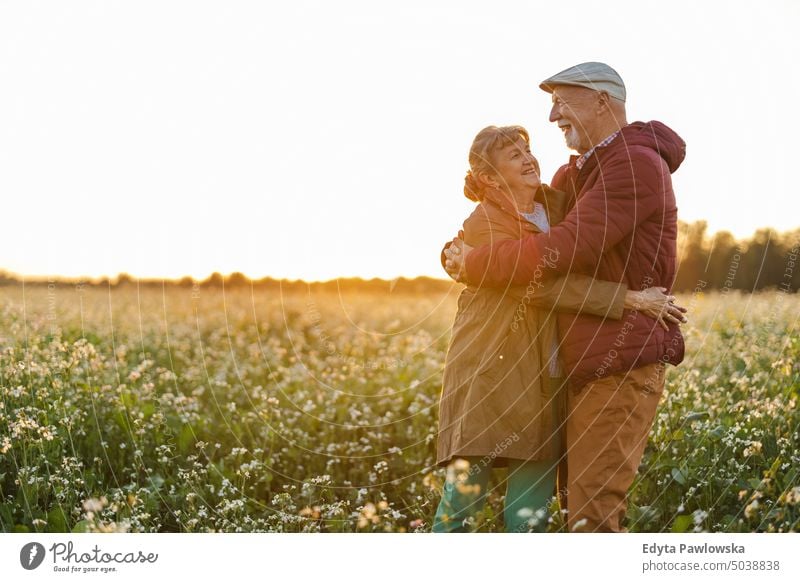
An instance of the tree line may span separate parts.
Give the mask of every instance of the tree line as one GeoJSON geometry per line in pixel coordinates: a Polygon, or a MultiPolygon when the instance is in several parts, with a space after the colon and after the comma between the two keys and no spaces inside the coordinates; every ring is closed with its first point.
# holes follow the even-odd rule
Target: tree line
{"type": "MultiPolygon", "coordinates": [[[[774,288],[787,292],[797,292],[800,287],[800,228],[783,234],[769,228],[759,229],[751,238],[740,240],[724,230],[709,236],[705,220],[692,223],[679,222],[678,255],[679,264],[673,292],[738,290],[748,292],[769,288],[774,288]]],[[[190,289],[195,288],[238,288],[251,287],[260,291],[266,290],[283,292],[302,291],[364,291],[419,294],[450,291],[459,286],[447,279],[427,277],[384,279],[343,278],[322,282],[313,282],[270,278],[251,279],[239,271],[225,275],[215,272],[200,281],[188,276],[178,279],[138,279],[123,272],[112,278],[106,277],[87,281],[65,278],[25,277],[0,271],[0,285],[26,284],[30,285],[65,284],[108,287],[121,287],[135,285],[147,287],[166,286],[190,289]]]]}
{"type": "Polygon", "coordinates": [[[709,236],[705,220],[689,224],[680,222],[678,245],[679,266],[673,290],[679,292],[697,290],[738,290],[748,292],[769,288],[774,288],[787,292],[796,292],[800,286],[800,229],[782,233],[769,228],[759,229],[748,239],[738,240],[729,232],[723,230],[709,236]]]}

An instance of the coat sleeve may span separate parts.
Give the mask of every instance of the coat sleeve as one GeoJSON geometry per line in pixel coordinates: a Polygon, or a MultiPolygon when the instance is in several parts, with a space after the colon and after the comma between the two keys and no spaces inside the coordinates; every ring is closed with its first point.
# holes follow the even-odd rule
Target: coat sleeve
{"type": "MultiPolygon", "coordinates": [[[[471,246],[484,245],[489,244],[499,239],[492,237],[492,230],[488,218],[484,209],[479,205],[463,223],[462,227],[457,236],[471,246]]],[[[440,261],[442,268],[446,270],[446,257],[445,252],[453,243],[452,239],[445,243],[440,253],[440,261]]]]}
{"type": "Polygon", "coordinates": [[[471,284],[486,287],[501,287],[508,284],[525,285],[532,280],[537,270],[550,269],[560,273],[595,268],[602,254],[633,233],[637,226],[665,205],[664,185],[670,183],[669,171],[664,162],[656,152],[647,148],[630,148],[626,155],[613,158],[603,164],[600,177],[595,185],[583,193],[574,207],[560,224],[553,226],[548,233],[477,247],[466,258],[466,279],[471,284]]]}
{"type": "Polygon", "coordinates": [[[536,307],[565,312],[590,314],[617,320],[622,318],[626,293],[628,289],[627,284],[594,279],[590,276],[572,273],[565,276],[530,282],[527,286],[515,286],[510,288],[510,293],[516,300],[530,304],[536,307]]]}

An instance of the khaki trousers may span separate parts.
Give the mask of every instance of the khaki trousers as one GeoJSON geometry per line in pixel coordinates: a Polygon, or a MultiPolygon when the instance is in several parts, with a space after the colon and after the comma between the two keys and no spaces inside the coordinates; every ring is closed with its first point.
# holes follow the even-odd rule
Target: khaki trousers
{"type": "Polygon", "coordinates": [[[569,391],[567,406],[567,502],[569,531],[598,532],[624,532],[623,523],[627,506],[626,495],[636,475],[655,416],[656,409],[664,388],[665,365],[660,362],[591,382],[578,392],[569,391]]]}

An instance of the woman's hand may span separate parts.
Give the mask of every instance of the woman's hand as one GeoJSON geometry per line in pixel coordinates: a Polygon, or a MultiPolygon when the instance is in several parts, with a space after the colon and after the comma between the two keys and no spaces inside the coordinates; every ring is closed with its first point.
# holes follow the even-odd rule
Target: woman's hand
{"type": "Polygon", "coordinates": [[[676,298],[671,295],[665,295],[667,289],[662,287],[651,287],[640,291],[627,291],[625,301],[625,308],[635,310],[645,314],[657,320],[664,329],[668,329],[668,323],[680,324],[688,321],[684,315],[688,311],[684,308],[673,303],[676,298]]]}
{"type": "Polygon", "coordinates": [[[458,282],[465,282],[466,257],[473,247],[467,245],[464,241],[460,230],[459,237],[453,239],[452,243],[443,251],[445,258],[445,269],[451,278],[458,282]]]}

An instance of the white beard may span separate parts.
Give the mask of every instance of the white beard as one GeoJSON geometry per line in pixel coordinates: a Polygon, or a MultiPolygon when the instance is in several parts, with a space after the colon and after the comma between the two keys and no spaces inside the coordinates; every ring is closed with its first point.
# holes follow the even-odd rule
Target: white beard
{"type": "Polygon", "coordinates": [[[566,144],[568,148],[577,151],[580,146],[580,137],[575,127],[571,126],[569,130],[565,135],[566,144]]]}

